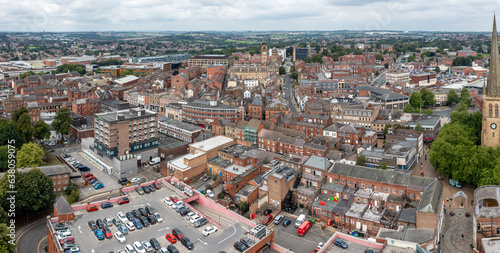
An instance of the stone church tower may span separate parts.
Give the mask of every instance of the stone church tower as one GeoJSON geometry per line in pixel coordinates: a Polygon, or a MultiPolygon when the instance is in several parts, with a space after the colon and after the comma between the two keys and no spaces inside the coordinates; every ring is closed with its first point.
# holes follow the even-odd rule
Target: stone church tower
{"type": "Polygon", "coordinates": [[[268,49],[267,44],[264,36],[263,39],[261,49],[261,64],[264,65],[268,65],[268,49]]]}
{"type": "Polygon", "coordinates": [[[500,83],[499,76],[500,72],[497,30],[495,17],[494,16],[490,59],[489,74],[486,86],[483,93],[483,118],[482,125],[481,144],[484,146],[495,146],[500,145],[500,130],[497,128],[500,127],[500,117],[499,113],[500,101],[500,83]]]}

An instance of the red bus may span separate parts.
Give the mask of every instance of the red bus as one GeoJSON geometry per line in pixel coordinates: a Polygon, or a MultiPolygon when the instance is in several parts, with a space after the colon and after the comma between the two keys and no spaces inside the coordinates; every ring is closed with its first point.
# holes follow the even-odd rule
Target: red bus
{"type": "Polygon", "coordinates": [[[305,221],[299,226],[298,231],[298,235],[300,236],[304,236],[307,231],[312,227],[312,223],[309,221],[305,221]]]}

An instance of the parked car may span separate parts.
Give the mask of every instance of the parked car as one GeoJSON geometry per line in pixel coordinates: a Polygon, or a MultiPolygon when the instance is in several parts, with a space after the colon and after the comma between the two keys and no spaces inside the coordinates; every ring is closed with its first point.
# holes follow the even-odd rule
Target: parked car
{"type": "Polygon", "coordinates": [[[95,236],[99,239],[97,240],[103,240],[105,239],[104,232],[103,234],[102,230],[98,229],[95,229],[94,232],[95,236]]]}
{"type": "Polygon", "coordinates": [[[161,249],[161,245],[160,244],[156,238],[151,238],[149,242],[150,242],[150,243],[154,249],[155,250],[159,250],[161,249]]]}
{"type": "Polygon", "coordinates": [[[194,226],[197,228],[202,226],[206,224],[207,223],[207,219],[206,218],[202,218],[194,222],[194,226]]]}
{"type": "Polygon", "coordinates": [[[141,222],[144,228],[145,227],[149,227],[150,225],[150,224],[147,218],[145,217],[140,217],[139,219],[141,222]]]}
{"type": "Polygon", "coordinates": [[[112,221],[114,225],[118,227],[120,225],[121,225],[122,222],[121,221],[119,218],[113,218],[112,221]]]}
{"type": "Polygon", "coordinates": [[[126,226],[127,225],[118,225],[117,228],[123,235],[127,235],[128,234],[128,230],[126,226]]]}
{"type": "Polygon", "coordinates": [[[142,216],[140,212],[137,210],[133,210],[131,211],[135,218],[138,218],[142,216]]]}
{"type": "Polygon", "coordinates": [[[166,234],[166,236],[165,236],[167,240],[171,243],[176,243],[177,241],[176,236],[175,236],[172,234],[166,234]]]}
{"type": "Polygon", "coordinates": [[[211,176],[207,175],[208,176],[203,177],[203,181],[205,181],[205,182],[209,180],[210,180],[211,176]]]}
{"type": "Polygon", "coordinates": [[[241,244],[242,243],[249,248],[255,243],[250,239],[246,237],[242,237],[240,240],[241,244]]]}
{"type": "Polygon", "coordinates": [[[192,216],[189,221],[192,223],[193,223],[198,220],[202,218],[202,216],[198,215],[194,215],[196,216],[192,216]]]}
{"type": "Polygon", "coordinates": [[[175,203],[168,197],[166,198],[165,198],[163,202],[167,205],[170,206],[171,206],[175,203]]]}
{"type": "Polygon", "coordinates": [[[207,194],[210,198],[214,198],[215,196],[213,192],[209,189],[208,191],[207,189],[207,194]]]}
{"type": "Polygon", "coordinates": [[[129,221],[127,221],[126,223],[125,221],[125,225],[128,230],[133,231],[135,230],[135,227],[133,222],[129,221]]]}
{"type": "Polygon", "coordinates": [[[93,178],[93,174],[91,173],[85,173],[84,176],[85,177],[87,178],[92,176],[93,178]]]}
{"type": "Polygon", "coordinates": [[[139,195],[143,195],[144,194],[144,190],[139,186],[135,186],[137,187],[135,188],[137,192],[139,195]]]}
{"type": "Polygon", "coordinates": [[[62,239],[58,242],[62,245],[66,243],[74,243],[75,241],[73,237],[67,237],[62,239]]]}
{"type": "Polygon", "coordinates": [[[96,225],[95,221],[91,220],[92,221],[88,221],[88,225],[92,232],[93,231],[96,229],[97,229],[97,223],[96,225]]]}
{"type": "Polygon", "coordinates": [[[144,193],[149,194],[151,192],[149,188],[150,187],[144,186],[142,186],[142,191],[143,189],[144,193]]]}
{"type": "Polygon", "coordinates": [[[97,211],[98,209],[98,207],[97,206],[92,204],[93,205],[89,205],[86,207],[86,211],[88,212],[97,211]]]}
{"type": "Polygon", "coordinates": [[[108,227],[104,227],[102,228],[104,235],[105,233],[106,238],[109,239],[113,237],[113,235],[111,231],[108,227]]]}
{"type": "Polygon", "coordinates": [[[126,216],[129,221],[133,221],[135,219],[134,215],[130,212],[128,212],[127,211],[126,216]]]}
{"type": "Polygon", "coordinates": [[[154,182],[153,185],[157,190],[161,189],[161,184],[157,182],[154,182]]]}
{"type": "Polygon", "coordinates": [[[168,244],[167,249],[169,253],[179,253],[178,249],[176,247],[172,245],[169,245],[168,244]]]}
{"type": "Polygon", "coordinates": [[[147,221],[152,225],[156,224],[158,222],[155,217],[156,216],[151,215],[149,216],[147,216],[147,221]]]}
{"type": "Polygon", "coordinates": [[[270,214],[268,214],[264,219],[262,223],[264,225],[268,225],[272,220],[273,216],[270,214]]]}
{"type": "Polygon", "coordinates": [[[190,239],[186,237],[184,237],[180,239],[181,242],[187,249],[192,250],[194,249],[194,246],[190,239]]]}
{"type": "Polygon", "coordinates": [[[125,182],[129,180],[125,177],[123,177],[119,179],[118,182],[119,184],[123,185],[124,181],[125,182]]]}
{"type": "Polygon", "coordinates": [[[119,231],[117,231],[116,233],[115,231],[114,237],[121,243],[125,243],[126,241],[126,239],[124,235],[119,231]]]}
{"type": "Polygon", "coordinates": [[[94,189],[99,189],[104,187],[104,185],[100,182],[99,182],[94,185],[94,189]]]}
{"type": "Polygon", "coordinates": [[[202,232],[203,235],[206,236],[210,235],[218,231],[218,230],[217,226],[208,226],[210,227],[206,227],[202,232]]]}
{"type": "Polygon", "coordinates": [[[276,216],[274,220],[274,223],[277,225],[281,224],[280,223],[284,218],[284,216],[280,214],[281,215],[276,216]]]}
{"type": "Polygon", "coordinates": [[[282,226],[286,227],[292,223],[291,220],[287,219],[285,219],[282,224],[282,226]]]}
{"type": "Polygon", "coordinates": [[[139,183],[140,181],[140,179],[138,178],[132,178],[130,181],[133,183],[139,183]]]}
{"type": "Polygon", "coordinates": [[[144,248],[147,252],[153,251],[153,248],[150,242],[148,241],[143,241],[142,244],[144,248]]]}
{"type": "Polygon", "coordinates": [[[103,219],[104,224],[107,226],[112,226],[113,224],[111,219],[106,217],[106,218],[103,219]]]}
{"type": "Polygon", "coordinates": [[[135,250],[138,252],[136,253],[146,253],[146,249],[144,247],[140,242],[136,241],[133,245],[135,250]]]}
{"type": "Polygon", "coordinates": [[[132,245],[129,244],[125,246],[126,253],[136,253],[136,252],[132,245]]]}
{"type": "Polygon", "coordinates": [[[178,200],[177,196],[173,195],[172,195],[169,197],[171,201],[172,200],[174,203],[178,202],[178,200]]]}
{"type": "Polygon", "coordinates": [[[180,239],[184,237],[184,235],[180,229],[176,228],[175,228],[173,229],[172,230],[172,234],[178,239],[180,239]]]}
{"type": "Polygon", "coordinates": [[[347,249],[348,248],[348,244],[346,242],[339,238],[336,238],[334,241],[334,243],[335,245],[344,249],[347,249]]]}
{"type": "Polygon", "coordinates": [[[101,208],[104,209],[113,207],[113,204],[110,202],[104,202],[102,203],[101,204],[101,208]]]}
{"type": "Polygon", "coordinates": [[[97,178],[91,178],[93,179],[89,179],[89,184],[91,184],[91,185],[98,181],[97,178]]]}
{"type": "Polygon", "coordinates": [[[140,220],[139,219],[135,219],[133,222],[134,226],[138,229],[139,229],[139,230],[143,228],[143,226],[140,220]]]}
{"type": "Polygon", "coordinates": [[[105,225],[103,221],[99,218],[99,219],[96,220],[96,225],[97,223],[98,228],[102,229],[105,225]]]}
{"type": "Polygon", "coordinates": [[[238,251],[243,252],[247,250],[249,248],[241,242],[239,241],[238,241],[234,243],[234,249],[235,247],[238,251]]]}
{"type": "Polygon", "coordinates": [[[156,187],[152,184],[151,184],[147,186],[151,192],[155,192],[156,191],[156,187]]]}
{"type": "Polygon", "coordinates": [[[149,215],[153,215],[155,212],[154,208],[153,208],[150,206],[146,206],[145,209],[149,215]]]}
{"type": "Polygon", "coordinates": [[[272,213],[272,210],[271,209],[268,209],[264,210],[263,214],[267,216],[268,215],[272,213]]]}
{"type": "Polygon", "coordinates": [[[123,197],[119,199],[117,203],[120,205],[124,204],[129,203],[129,198],[127,197],[123,197]]]}
{"type": "Polygon", "coordinates": [[[163,218],[159,215],[161,214],[155,213],[153,215],[156,219],[158,223],[162,223],[163,222],[163,218]]]}
{"type": "Polygon", "coordinates": [[[181,216],[184,216],[191,212],[192,211],[188,208],[184,208],[180,210],[179,213],[181,216]]]}

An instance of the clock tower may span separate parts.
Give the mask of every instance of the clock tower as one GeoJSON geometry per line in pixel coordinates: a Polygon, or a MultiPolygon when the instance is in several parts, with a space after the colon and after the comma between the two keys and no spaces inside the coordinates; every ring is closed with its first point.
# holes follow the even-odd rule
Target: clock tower
{"type": "Polygon", "coordinates": [[[499,109],[500,105],[500,82],[499,77],[500,71],[497,30],[495,17],[494,16],[490,59],[489,74],[486,87],[483,90],[483,106],[482,110],[483,116],[481,138],[481,144],[484,146],[495,146],[500,145],[500,131],[498,128],[500,125],[499,109]]]}
{"type": "Polygon", "coordinates": [[[263,39],[261,47],[261,64],[263,65],[267,65],[268,63],[268,49],[267,44],[264,36],[263,39]]]}

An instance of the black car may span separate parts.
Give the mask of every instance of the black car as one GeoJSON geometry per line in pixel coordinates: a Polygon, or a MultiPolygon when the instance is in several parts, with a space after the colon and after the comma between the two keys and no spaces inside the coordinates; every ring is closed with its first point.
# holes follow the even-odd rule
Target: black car
{"type": "Polygon", "coordinates": [[[133,221],[135,217],[131,212],[127,212],[126,215],[126,216],[129,221],[133,221]]]}
{"type": "Polygon", "coordinates": [[[143,208],[139,208],[138,211],[140,212],[141,216],[147,216],[150,214],[143,208]]]}
{"type": "Polygon", "coordinates": [[[161,249],[161,245],[160,244],[157,240],[156,238],[151,238],[150,241],[151,244],[155,250],[157,250],[161,249]]]}
{"type": "Polygon", "coordinates": [[[157,220],[155,216],[151,215],[147,217],[148,222],[152,225],[156,224],[157,222],[157,220]]]}
{"type": "Polygon", "coordinates": [[[272,213],[272,210],[271,209],[267,209],[264,211],[264,215],[266,216],[272,213]]]}
{"type": "Polygon", "coordinates": [[[184,216],[190,212],[191,212],[191,210],[187,208],[183,209],[178,213],[182,216],[184,216]]]}
{"type": "Polygon", "coordinates": [[[92,221],[88,221],[88,225],[91,230],[94,231],[96,228],[97,230],[97,225],[95,221],[91,220],[92,221]]]}
{"type": "Polygon", "coordinates": [[[177,209],[176,212],[179,213],[180,213],[184,210],[189,210],[186,206],[182,206],[182,207],[177,209]]]}
{"type": "Polygon", "coordinates": [[[291,220],[287,219],[285,219],[282,224],[282,226],[286,227],[291,224],[291,220]]]}
{"type": "Polygon", "coordinates": [[[65,229],[69,228],[64,224],[62,223],[57,223],[54,225],[56,230],[65,229]]]}
{"type": "Polygon", "coordinates": [[[137,218],[141,217],[141,213],[137,210],[133,210],[131,211],[134,217],[137,218]]]}
{"type": "Polygon", "coordinates": [[[91,170],[86,166],[81,166],[77,168],[79,169],[78,170],[82,172],[86,172],[91,170]]]}
{"type": "Polygon", "coordinates": [[[367,249],[363,252],[366,253],[375,253],[375,251],[370,249],[367,249]]]}
{"type": "Polygon", "coordinates": [[[178,249],[176,247],[172,245],[169,245],[168,244],[167,249],[169,253],[179,253],[178,249]]]}
{"type": "Polygon", "coordinates": [[[149,188],[150,187],[144,186],[141,187],[146,194],[149,194],[151,192],[149,188]]]}
{"type": "Polygon", "coordinates": [[[240,242],[244,244],[246,246],[250,248],[252,244],[253,245],[254,244],[252,240],[246,237],[244,237],[240,239],[240,242]]]}
{"type": "Polygon", "coordinates": [[[239,241],[238,241],[234,243],[234,246],[238,251],[243,252],[247,250],[249,248],[241,242],[239,241]]]}
{"type": "Polygon", "coordinates": [[[156,191],[156,187],[152,184],[151,184],[147,186],[151,192],[155,192],[156,191]]]}
{"type": "Polygon", "coordinates": [[[155,212],[155,210],[150,206],[146,206],[145,210],[147,211],[149,215],[153,215],[155,212]]]}
{"type": "Polygon", "coordinates": [[[145,217],[140,217],[139,219],[144,227],[149,227],[150,225],[150,223],[149,223],[147,218],[145,217]]]}
{"type": "Polygon", "coordinates": [[[125,182],[129,180],[125,177],[123,177],[119,179],[118,182],[118,183],[123,185],[124,181],[125,182]]]}
{"type": "Polygon", "coordinates": [[[105,226],[104,222],[100,219],[98,219],[97,218],[96,223],[98,227],[98,228],[102,229],[104,226],[105,228],[105,226]]]}
{"type": "Polygon", "coordinates": [[[181,243],[188,249],[191,250],[195,249],[194,248],[193,244],[189,238],[185,237],[184,237],[180,239],[181,243]]]}
{"type": "Polygon", "coordinates": [[[109,202],[104,202],[101,204],[101,208],[104,209],[108,208],[113,207],[113,204],[109,202]]]}

